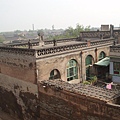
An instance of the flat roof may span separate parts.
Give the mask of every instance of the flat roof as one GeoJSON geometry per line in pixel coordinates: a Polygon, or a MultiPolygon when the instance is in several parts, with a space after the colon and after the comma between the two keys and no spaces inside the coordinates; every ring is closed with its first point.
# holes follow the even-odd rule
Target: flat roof
{"type": "Polygon", "coordinates": [[[83,95],[99,99],[100,100],[105,101],[107,102],[112,100],[118,97],[119,95],[120,97],[120,91],[116,90],[108,90],[104,88],[98,87],[91,85],[85,85],[81,83],[75,84],[71,84],[67,82],[60,80],[43,80],[45,81],[41,81],[40,83],[47,86],[54,86],[55,88],[62,89],[72,92],[83,95]]]}

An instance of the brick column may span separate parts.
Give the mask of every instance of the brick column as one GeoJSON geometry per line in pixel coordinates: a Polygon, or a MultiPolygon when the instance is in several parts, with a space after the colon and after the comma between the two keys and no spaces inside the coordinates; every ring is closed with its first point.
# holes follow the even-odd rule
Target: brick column
{"type": "Polygon", "coordinates": [[[87,46],[90,47],[91,45],[89,44],[91,44],[89,39],[88,41],[87,39],[87,46]]]}

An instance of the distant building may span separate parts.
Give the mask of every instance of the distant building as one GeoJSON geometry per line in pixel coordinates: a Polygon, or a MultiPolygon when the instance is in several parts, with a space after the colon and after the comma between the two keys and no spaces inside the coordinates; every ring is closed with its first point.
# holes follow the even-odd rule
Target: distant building
{"type": "Polygon", "coordinates": [[[110,49],[110,73],[112,76],[112,81],[118,83],[120,83],[120,45],[114,45],[116,46],[111,46],[110,49]]]}
{"type": "Polygon", "coordinates": [[[109,25],[101,25],[101,31],[108,31],[109,29],[109,25]]]}

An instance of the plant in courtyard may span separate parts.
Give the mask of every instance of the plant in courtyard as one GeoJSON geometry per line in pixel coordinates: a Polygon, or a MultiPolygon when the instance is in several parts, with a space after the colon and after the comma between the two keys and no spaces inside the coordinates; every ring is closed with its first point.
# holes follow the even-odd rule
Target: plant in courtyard
{"type": "Polygon", "coordinates": [[[96,83],[97,81],[97,76],[94,76],[89,78],[91,79],[87,81],[85,81],[82,83],[88,85],[92,84],[92,85],[96,83]]]}
{"type": "Polygon", "coordinates": [[[88,85],[92,84],[88,81],[83,81],[83,84],[88,85]]]}
{"type": "Polygon", "coordinates": [[[92,84],[93,84],[97,82],[97,76],[94,76],[90,78],[91,85],[92,84]]]}

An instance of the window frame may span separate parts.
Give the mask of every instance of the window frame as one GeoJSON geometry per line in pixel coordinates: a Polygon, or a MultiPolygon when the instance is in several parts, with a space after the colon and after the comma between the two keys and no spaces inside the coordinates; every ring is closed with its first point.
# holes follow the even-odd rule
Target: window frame
{"type": "Polygon", "coordinates": [[[67,81],[72,81],[70,80],[78,79],[78,71],[77,62],[76,61],[72,59],[73,60],[70,60],[67,64],[67,81]]]}
{"type": "Polygon", "coordinates": [[[120,76],[120,62],[113,62],[113,74],[119,76],[120,76]]]}

